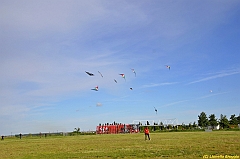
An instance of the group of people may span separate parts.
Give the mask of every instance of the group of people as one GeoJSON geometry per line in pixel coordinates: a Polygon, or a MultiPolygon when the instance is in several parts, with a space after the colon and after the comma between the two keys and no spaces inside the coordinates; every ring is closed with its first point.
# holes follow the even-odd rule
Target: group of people
{"type": "MultiPolygon", "coordinates": [[[[22,134],[20,132],[19,136],[21,140],[22,137],[22,134]]],[[[2,134],[1,139],[2,140],[4,140],[5,135],[4,137],[2,134]]]]}
{"type": "MultiPolygon", "coordinates": [[[[145,135],[145,140],[148,140],[146,139],[150,140],[150,132],[148,128],[149,127],[145,127],[144,131],[145,135]]],[[[22,137],[22,134],[20,132],[19,136],[21,140],[22,137]]],[[[4,136],[1,136],[1,140],[4,140],[4,136]]],[[[45,136],[46,138],[46,133],[45,136]]]]}

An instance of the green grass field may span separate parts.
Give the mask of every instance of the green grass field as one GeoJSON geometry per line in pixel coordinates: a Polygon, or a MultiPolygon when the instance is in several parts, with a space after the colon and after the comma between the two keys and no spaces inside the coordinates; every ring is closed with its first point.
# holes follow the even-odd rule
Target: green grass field
{"type": "Polygon", "coordinates": [[[17,138],[6,138],[0,142],[0,158],[22,158],[27,159],[38,158],[60,159],[69,158],[143,158],[188,158],[219,157],[227,155],[231,157],[240,157],[240,131],[214,131],[212,132],[179,132],[157,133],[150,133],[151,139],[150,141],[144,141],[144,133],[135,134],[93,135],[63,136],[53,137],[49,136],[45,138],[33,137],[25,137],[21,139],[17,138]]]}

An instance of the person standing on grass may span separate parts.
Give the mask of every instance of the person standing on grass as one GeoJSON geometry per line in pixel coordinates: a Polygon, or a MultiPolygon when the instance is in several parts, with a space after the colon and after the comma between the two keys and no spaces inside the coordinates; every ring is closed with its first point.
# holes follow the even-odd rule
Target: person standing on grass
{"type": "Polygon", "coordinates": [[[145,139],[146,141],[148,136],[148,140],[150,140],[150,136],[149,133],[150,135],[148,127],[145,127],[144,131],[145,135],[145,139]]]}

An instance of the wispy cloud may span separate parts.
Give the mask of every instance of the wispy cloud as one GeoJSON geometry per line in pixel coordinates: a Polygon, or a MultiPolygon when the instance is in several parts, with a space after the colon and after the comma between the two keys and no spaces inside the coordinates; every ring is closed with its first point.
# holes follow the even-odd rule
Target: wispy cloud
{"type": "Polygon", "coordinates": [[[194,99],[188,99],[186,100],[182,100],[174,102],[167,104],[166,104],[160,107],[166,107],[174,105],[181,103],[187,102],[192,100],[194,99]]]}
{"type": "Polygon", "coordinates": [[[228,71],[229,70],[225,71],[224,71],[217,73],[214,75],[206,77],[203,78],[195,81],[193,81],[187,84],[192,84],[206,81],[211,80],[218,78],[223,78],[221,77],[229,76],[237,74],[239,74],[240,72],[239,70],[232,70],[228,71]]]}
{"type": "Polygon", "coordinates": [[[161,86],[170,85],[176,84],[179,82],[168,82],[164,83],[153,83],[145,85],[144,85],[140,88],[146,88],[153,87],[157,87],[161,86]]]}
{"type": "Polygon", "coordinates": [[[181,103],[192,101],[197,100],[208,98],[214,96],[216,96],[229,93],[231,92],[223,92],[219,93],[211,94],[199,97],[190,99],[182,100],[178,101],[163,105],[164,106],[159,106],[162,107],[166,107],[174,105],[181,103]]]}
{"type": "Polygon", "coordinates": [[[214,96],[216,96],[229,93],[231,92],[221,92],[219,93],[210,94],[208,95],[199,97],[194,99],[195,100],[208,98],[214,96]]]}

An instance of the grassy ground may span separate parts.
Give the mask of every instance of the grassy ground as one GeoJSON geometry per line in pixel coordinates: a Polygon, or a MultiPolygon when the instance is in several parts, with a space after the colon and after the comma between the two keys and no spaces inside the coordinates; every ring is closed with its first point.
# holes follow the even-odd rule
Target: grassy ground
{"type": "Polygon", "coordinates": [[[17,138],[6,138],[0,142],[0,158],[22,158],[26,159],[31,158],[47,158],[51,159],[78,158],[201,158],[206,157],[210,158],[222,155],[236,156],[240,157],[240,131],[218,131],[216,132],[180,132],[158,133],[150,133],[151,141],[144,141],[144,134],[132,134],[100,135],[82,135],[76,136],[48,137],[44,138],[34,137],[26,137],[21,139],[17,138]]]}

